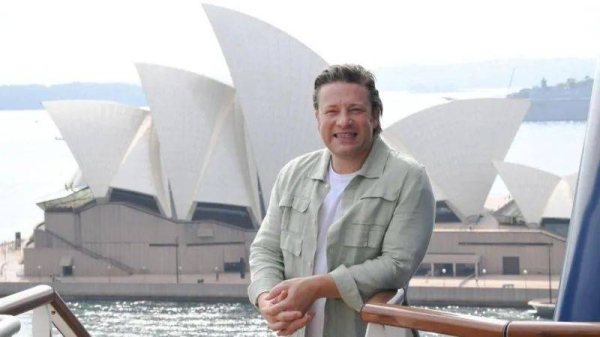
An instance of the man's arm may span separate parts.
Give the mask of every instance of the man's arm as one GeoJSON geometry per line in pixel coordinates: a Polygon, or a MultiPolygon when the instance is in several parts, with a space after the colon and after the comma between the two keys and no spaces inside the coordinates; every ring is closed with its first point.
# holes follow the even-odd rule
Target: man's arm
{"type": "Polygon", "coordinates": [[[424,169],[417,171],[399,196],[399,201],[385,235],[382,246],[382,255],[374,259],[349,267],[341,265],[328,274],[296,279],[285,281],[273,288],[267,298],[276,298],[283,290],[288,293],[287,297],[279,303],[274,305],[269,309],[269,313],[274,315],[286,310],[298,310],[305,312],[315,300],[322,297],[331,298],[342,298],[346,304],[359,312],[363,304],[363,299],[369,298],[378,291],[386,289],[398,289],[405,286],[422,260],[426,252],[433,228],[435,208],[435,202],[429,181],[424,169]]]}
{"type": "Polygon", "coordinates": [[[398,203],[384,237],[382,245],[382,255],[372,260],[368,260],[363,263],[348,267],[341,265],[329,273],[332,277],[344,302],[355,310],[359,312],[363,304],[363,300],[372,297],[376,292],[387,289],[398,289],[406,286],[426,253],[433,229],[435,214],[435,201],[429,180],[423,167],[412,172],[411,176],[402,189],[398,203]]]}
{"type": "Polygon", "coordinates": [[[248,294],[250,302],[255,306],[259,305],[257,301],[260,294],[267,293],[276,285],[284,280],[284,267],[283,256],[280,247],[280,237],[282,214],[281,210],[279,206],[280,193],[279,188],[280,177],[278,177],[272,191],[267,213],[262,223],[250,248],[249,262],[251,275],[251,282],[248,288],[248,294]]]}
{"type": "Polygon", "coordinates": [[[284,281],[273,288],[269,294],[264,299],[268,301],[278,298],[281,299],[264,312],[270,315],[275,315],[286,310],[298,310],[305,313],[315,301],[320,298],[340,298],[340,294],[332,277],[328,274],[321,274],[308,277],[296,278],[284,281]],[[287,296],[280,296],[285,293],[287,296]]]}
{"type": "Polygon", "coordinates": [[[265,299],[272,288],[284,280],[284,264],[283,257],[280,247],[280,235],[282,219],[282,214],[279,204],[281,192],[281,177],[286,168],[283,168],[279,175],[272,191],[267,213],[250,248],[250,256],[249,260],[251,275],[251,283],[248,289],[249,298],[252,304],[256,306],[267,321],[270,329],[281,335],[289,335],[305,325],[312,319],[313,315],[303,313],[299,311],[278,311],[275,315],[270,314],[270,308],[287,297],[287,291],[280,292],[278,296],[269,299],[265,299]]]}

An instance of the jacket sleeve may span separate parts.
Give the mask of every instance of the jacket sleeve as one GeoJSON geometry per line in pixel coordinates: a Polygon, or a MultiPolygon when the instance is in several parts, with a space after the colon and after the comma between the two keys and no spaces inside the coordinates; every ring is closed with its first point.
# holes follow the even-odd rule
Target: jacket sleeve
{"type": "Polygon", "coordinates": [[[280,177],[278,177],[272,191],[268,209],[254,240],[250,247],[250,252],[249,261],[251,276],[251,282],[248,288],[248,294],[250,302],[256,306],[258,297],[261,293],[270,291],[276,285],[284,280],[284,267],[283,256],[280,247],[280,233],[281,229],[282,213],[279,206],[280,192],[278,187],[280,184],[280,177]]]}
{"type": "Polygon", "coordinates": [[[341,265],[329,273],[334,280],[344,302],[356,311],[360,311],[365,300],[371,297],[378,291],[394,289],[399,289],[406,286],[425,255],[433,230],[435,211],[435,200],[429,180],[424,169],[414,170],[405,183],[400,193],[398,202],[387,230],[383,239],[381,255],[374,259],[355,265],[346,267],[341,265]]]}

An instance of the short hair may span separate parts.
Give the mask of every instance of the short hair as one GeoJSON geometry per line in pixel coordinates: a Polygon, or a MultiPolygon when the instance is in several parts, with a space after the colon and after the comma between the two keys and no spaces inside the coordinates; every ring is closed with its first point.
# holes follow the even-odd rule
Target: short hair
{"type": "Polygon", "coordinates": [[[322,71],[316,78],[314,83],[313,100],[313,105],[315,110],[318,110],[318,95],[321,87],[327,84],[337,82],[341,82],[357,84],[363,86],[367,89],[372,111],[376,116],[378,123],[377,127],[373,129],[373,134],[376,135],[382,131],[380,121],[383,111],[383,105],[375,84],[376,79],[374,74],[360,65],[352,64],[343,64],[341,65],[333,65],[322,71]]]}

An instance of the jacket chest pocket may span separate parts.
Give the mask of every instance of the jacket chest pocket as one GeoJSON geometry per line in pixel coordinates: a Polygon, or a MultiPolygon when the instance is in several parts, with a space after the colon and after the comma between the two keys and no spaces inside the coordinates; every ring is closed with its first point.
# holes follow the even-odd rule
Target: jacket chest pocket
{"type": "Polygon", "coordinates": [[[384,236],[387,228],[392,218],[393,214],[400,191],[391,191],[383,189],[376,189],[364,193],[352,208],[349,221],[344,229],[342,242],[345,247],[364,248],[372,253],[380,251],[384,236]]]}
{"type": "Polygon", "coordinates": [[[282,220],[281,227],[282,231],[288,231],[300,234],[302,234],[307,218],[307,210],[310,203],[310,199],[296,195],[284,194],[280,200],[279,205],[282,211],[282,220]]]}
{"type": "Polygon", "coordinates": [[[301,276],[301,267],[302,261],[301,257],[302,247],[303,240],[301,236],[291,232],[287,231],[282,231],[280,239],[280,246],[282,253],[284,261],[284,273],[285,279],[295,278],[301,276]]]}
{"type": "Polygon", "coordinates": [[[342,242],[343,246],[340,263],[347,265],[362,263],[367,260],[375,258],[381,254],[381,248],[386,227],[373,225],[363,225],[353,224],[344,229],[342,242]]]}
{"type": "Polygon", "coordinates": [[[385,229],[389,224],[392,218],[396,206],[400,191],[399,190],[393,191],[383,190],[379,190],[369,191],[362,196],[361,196],[357,203],[353,208],[354,214],[352,222],[353,224],[381,226],[385,229]]]}

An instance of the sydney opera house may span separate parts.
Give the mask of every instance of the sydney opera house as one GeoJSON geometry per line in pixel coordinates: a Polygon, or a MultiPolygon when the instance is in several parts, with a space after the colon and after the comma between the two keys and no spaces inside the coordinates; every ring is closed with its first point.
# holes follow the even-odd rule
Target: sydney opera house
{"type": "MultiPolygon", "coordinates": [[[[51,101],[43,104],[58,128],[79,166],[79,170],[63,190],[37,204],[45,211],[45,221],[34,231],[33,244],[24,250],[25,275],[105,276],[108,268],[113,275],[148,274],[194,274],[245,269],[250,245],[259,226],[280,168],[293,157],[322,148],[312,110],[312,81],[328,64],[310,49],[279,29],[241,13],[205,4],[205,10],[220,44],[233,80],[233,87],[199,74],[158,65],[136,64],[137,69],[148,104],[147,108],[132,107],[112,102],[94,101],[51,101]]],[[[414,157],[428,169],[437,202],[436,229],[428,252],[419,274],[440,275],[442,271],[455,275],[477,274],[484,269],[493,274],[519,274],[524,267],[534,274],[561,270],[576,175],[561,177],[533,168],[502,162],[529,107],[529,101],[505,99],[472,99],[453,101],[415,113],[384,129],[382,137],[391,146],[414,157]],[[497,210],[487,210],[483,207],[498,173],[511,192],[512,200],[497,210]]]]}

